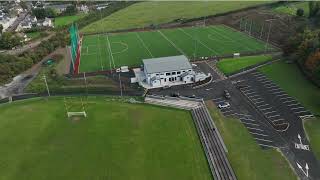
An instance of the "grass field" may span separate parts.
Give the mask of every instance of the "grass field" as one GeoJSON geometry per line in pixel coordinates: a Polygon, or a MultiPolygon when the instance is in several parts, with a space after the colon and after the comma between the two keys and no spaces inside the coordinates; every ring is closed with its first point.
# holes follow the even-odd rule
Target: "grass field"
{"type": "Polygon", "coordinates": [[[81,32],[88,33],[99,32],[103,32],[122,29],[145,27],[151,24],[159,24],[169,22],[181,18],[192,18],[218,14],[227,12],[251,6],[268,3],[271,2],[261,1],[244,1],[246,2],[234,1],[227,2],[223,1],[205,1],[201,2],[191,1],[185,1],[181,2],[177,1],[173,2],[165,1],[156,1],[152,2],[143,2],[132,5],[98,21],[88,25],[81,30],[81,32]]]}
{"type": "Polygon", "coordinates": [[[295,3],[290,3],[282,5],[275,7],[272,9],[273,11],[278,13],[287,14],[295,16],[298,9],[300,8],[304,10],[304,16],[308,17],[309,11],[308,2],[299,2],[295,3]]]}
{"type": "MultiPolygon", "coordinates": [[[[290,95],[294,97],[309,110],[316,114],[320,115],[320,89],[307,80],[295,64],[287,64],[282,62],[272,64],[264,67],[260,70],[268,76],[275,82],[290,95]]],[[[319,142],[320,134],[320,118],[312,120],[306,121],[304,124],[311,141],[311,145],[319,160],[320,160],[320,140],[319,142]]]]}
{"type": "MultiPolygon", "coordinates": [[[[105,98],[99,97],[91,97],[86,103],[87,118],[73,121],[66,119],[63,98],[49,98],[49,100],[35,99],[17,102],[7,105],[1,105],[0,112],[0,141],[2,145],[0,149],[0,172],[2,180],[31,180],[42,179],[51,180],[75,179],[79,180],[98,179],[106,179],[121,180],[125,179],[154,180],[175,180],[180,179],[209,180],[211,177],[205,157],[196,133],[190,113],[186,111],[139,104],[132,104],[115,101],[109,101],[105,98]]],[[[76,102],[80,99],[72,101],[76,102]]]]}
{"type": "Polygon", "coordinates": [[[229,58],[220,60],[217,64],[217,66],[224,74],[228,75],[232,73],[236,72],[244,68],[257,64],[271,60],[273,58],[270,56],[266,56],[262,55],[260,56],[250,56],[235,58],[229,58]]]}
{"type": "Polygon", "coordinates": [[[219,130],[228,149],[228,153],[227,155],[232,167],[234,170],[239,180],[293,180],[297,178],[288,163],[282,155],[278,151],[274,149],[264,150],[261,149],[242,123],[239,120],[231,118],[226,118],[219,113],[212,101],[208,101],[207,106],[219,130]]]}
{"type": "Polygon", "coordinates": [[[39,33],[41,32],[35,31],[37,32],[32,32],[26,33],[27,37],[33,39],[39,38],[41,34],[39,33]]]}
{"type": "MultiPolygon", "coordinates": [[[[231,54],[237,52],[248,52],[263,51],[265,47],[265,43],[257,40],[233,29],[226,26],[218,25],[220,26],[214,26],[172,29],[142,32],[133,32],[116,34],[102,35],[95,35],[85,36],[82,45],[80,71],[85,72],[91,71],[104,70],[125,65],[132,66],[140,66],[142,62],[142,59],[178,55],[184,54],[190,58],[208,56],[231,54]]],[[[271,46],[267,48],[272,48],[271,46]]]]}
{"type": "Polygon", "coordinates": [[[64,16],[56,17],[54,21],[54,25],[55,27],[59,27],[63,26],[68,25],[79,19],[84,17],[86,15],[84,14],[79,14],[75,15],[69,16],[64,16]]]}

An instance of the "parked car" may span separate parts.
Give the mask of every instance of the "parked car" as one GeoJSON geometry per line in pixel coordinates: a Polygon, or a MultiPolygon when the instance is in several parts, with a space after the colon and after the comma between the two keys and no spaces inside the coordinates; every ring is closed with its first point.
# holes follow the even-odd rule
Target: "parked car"
{"type": "Polygon", "coordinates": [[[218,103],[218,108],[222,109],[230,107],[230,106],[229,102],[223,102],[219,104],[218,103]]]}
{"type": "Polygon", "coordinates": [[[170,94],[172,98],[173,97],[179,97],[180,96],[179,92],[174,92],[170,94]]]}
{"type": "Polygon", "coordinates": [[[230,99],[231,97],[230,92],[229,94],[228,90],[224,90],[224,95],[226,99],[230,99]]]}

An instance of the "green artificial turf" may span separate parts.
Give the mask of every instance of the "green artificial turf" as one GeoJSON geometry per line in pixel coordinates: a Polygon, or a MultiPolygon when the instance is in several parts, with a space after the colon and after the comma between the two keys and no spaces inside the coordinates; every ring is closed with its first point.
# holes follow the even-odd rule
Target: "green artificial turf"
{"type": "MultiPolygon", "coordinates": [[[[276,83],[290,95],[294,97],[303,105],[315,115],[320,115],[320,89],[311,83],[302,73],[298,68],[296,64],[287,64],[284,62],[278,62],[261,68],[261,71],[264,73],[276,83]]],[[[320,140],[319,142],[320,134],[320,118],[316,118],[304,122],[305,128],[309,137],[312,148],[319,160],[320,158],[320,140]]]]}
{"type": "MultiPolygon", "coordinates": [[[[250,52],[263,51],[265,47],[265,43],[248,36],[229,27],[221,25],[218,26],[196,27],[169,29],[164,29],[155,31],[120,33],[97,35],[89,35],[84,37],[82,45],[80,71],[83,72],[112,69],[124,66],[137,67],[141,65],[143,59],[157,57],[164,57],[184,54],[191,59],[209,56],[231,54],[238,52],[250,52]]],[[[269,48],[274,48],[270,46],[269,48]]]]}
{"type": "Polygon", "coordinates": [[[281,154],[281,153],[274,149],[263,150],[261,149],[245,127],[239,120],[231,118],[226,118],[219,113],[212,101],[208,101],[206,104],[216,125],[218,128],[227,147],[228,151],[227,156],[231,164],[231,165],[237,176],[238,180],[269,180],[273,179],[282,180],[291,180],[298,179],[286,160],[281,154]]]}
{"type": "Polygon", "coordinates": [[[62,16],[56,17],[54,21],[54,25],[55,27],[59,27],[63,26],[68,25],[79,19],[83,18],[86,15],[84,14],[76,14],[78,15],[66,16],[62,16]]]}
{"type": "MultiPolygon", "coordinates": [[[[0,172],[2,180],[36,180],[40,179],[53,180],[71,180],[106,179],[121,180],[125,179],[154,180],[174,180],[181,179],[208,180],[212,178],[192,120],[190,113],[186,111],[141,104],[131,104],[112,100],[111,98],[97,97],[91,97],[84,101],[88,118],[70,119],[66,118],[64,99],[60,98],[36,99],[27,100],[1,106],[0,111],[0,160],[0,172]]],[[[67,106],[77,103],[81,107],[80,98],[67,99],[67,106]]]]}
{"type": "Polygon", "coordinates": [[[261,63],[268,61],[272,59],[272,57],[267,55],[262,55],[258,56],[250,56],[235,58],[229,58],[220,60],[217,64],[217,66],[224,74],[229,75],[235,72],[237,72],[244,68],[248,67],[261,63]]]}
{"type": "Polygon", "coordinates": [[[86,33],[102,32],[123,29],[144,27],[148,26],[152,24],[157,24],[166,23],[174,20],[183,18],[184,19],[206,16],[210,15],[214,15],[231,11],[248,7],[257,5],[264,4],[271,2],[272,1],[231,1],[227,2],[223,1],[182,1],[171,1],[154,1],[150,2],[145,2],[137,3],[114,13],[109,16],[86,26],[80,31],[86,33]]]}

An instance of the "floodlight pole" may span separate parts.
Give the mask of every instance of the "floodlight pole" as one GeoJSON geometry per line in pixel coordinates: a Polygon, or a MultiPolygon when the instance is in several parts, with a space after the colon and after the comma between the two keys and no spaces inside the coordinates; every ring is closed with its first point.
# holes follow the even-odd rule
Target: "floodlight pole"
{"type": "Polygon", "coordinates": [[[85,71],[83,74],[85,82],[86,92],[87,97],[88,95],[88,90],[87,81],[85,73],[86,75],[85,71]]]}
{"type": "Polygon", "coordinates": [[[49,98],[51,96],[50,93],[48,85],[46,78],[45,74],[44,76],[43,74],[43,79],[45,83],[47,91],[49,98]]]}
{"type": "Polygon", "coordinates": [[[267,49],[269,41],[271,29],[272,24],[272,20],[276,20],[274,19],[268,19],[270,20],[265,20],[270,22],[269,29],[267,37],[267,39],[265,47],[265,54],[267,51],[267,49]]]}
{"type": "Polygon", "coordinates": [[[119,72],[119,82],[120,88],[121,98],[123,95],[122,88],[121,75],[120,76],[121,72],[119,72]]]}

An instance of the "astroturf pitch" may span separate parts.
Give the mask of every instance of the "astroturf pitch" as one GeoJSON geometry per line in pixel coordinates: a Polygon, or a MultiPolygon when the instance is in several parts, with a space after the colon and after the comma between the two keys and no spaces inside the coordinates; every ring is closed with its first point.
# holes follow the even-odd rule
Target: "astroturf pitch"
{"type": "MultiPolygon", "coordinates": [[[[88,72],[113,69],[122,66],[127,66],[132,67],[141,65],[142,59],[160,57],[179,55],[185,55],[191,59],[208,56],[223,55],[231,54],[239,52],[256,52],[265,50],[266,44],[243,33],[223,25],[217,25],[219,26],[196,27],[157,30],[153,31],[106,34],[92,35],[84,36],[81,51],[81,55],[80,72],[88,72]]],[[[274,47],[268,46],[269,49],[274,47]]]]}

